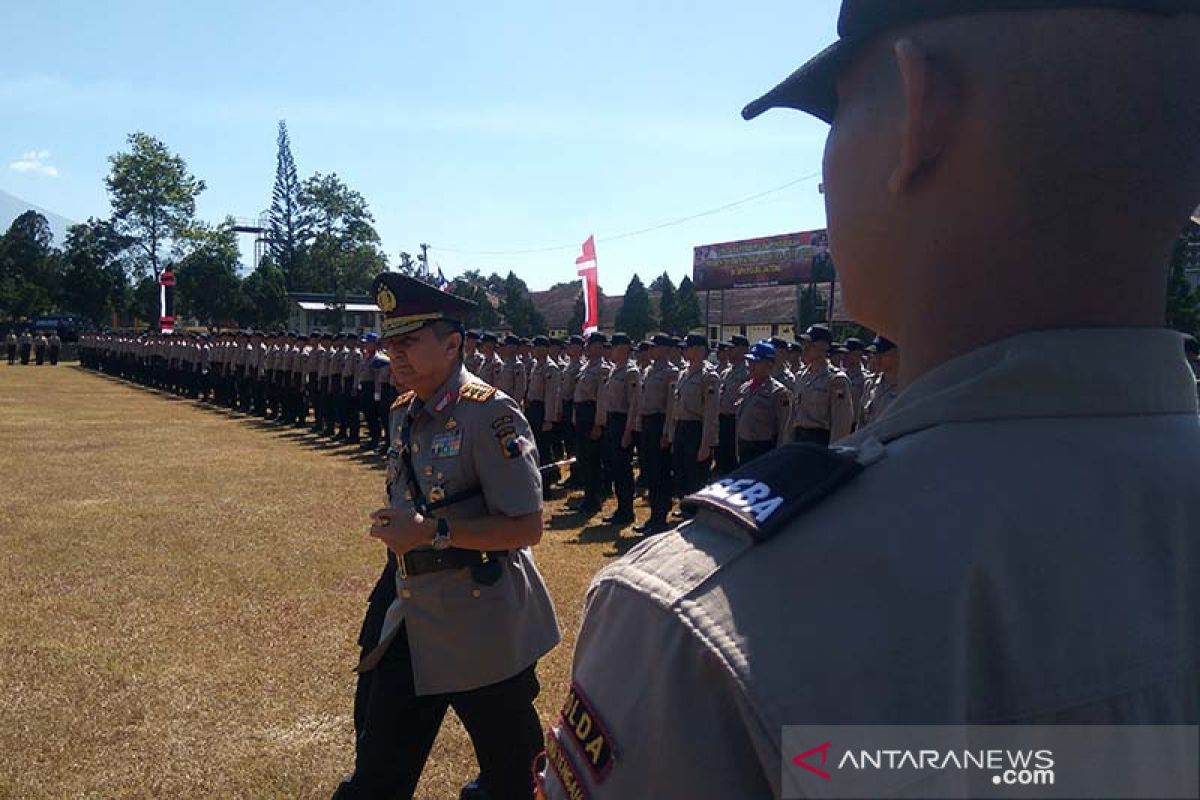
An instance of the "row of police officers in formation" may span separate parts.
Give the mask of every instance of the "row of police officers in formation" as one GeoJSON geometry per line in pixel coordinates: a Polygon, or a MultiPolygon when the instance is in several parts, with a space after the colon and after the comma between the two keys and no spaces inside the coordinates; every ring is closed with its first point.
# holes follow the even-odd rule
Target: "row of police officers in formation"
{"type": "MultiPolygon", "coordinates": [[[[680,339],[662,333],[637,343],[625,334],[526,338],[476,331],[466,333],[465,368],[523,406],[550,484],[557,476],[556,462],[576,458],[568,485],[584,490],[579,513],[597,514],[606,498],[615,494],[617,507],[606,523],[624,525],[635,522],[633,502],[637,485],[645,487],[651,517],[634,530],[650,535],[667,529],[674,500],[698,490],[715,474],[721,476],[779,445],[793,441],[829,445],[877,418],[898,393],[898,350],[882,336],[867,345],[855,338],[836,343],[827,326],[813,325],[793,343],[778,337],[752,344],[742,335],[717,344],[696,333],[680,339]]],[[[394,385],[385,359],[377,358],[377,335],[240,332],[209,334],[85,334],[79,345],[82,365],[149,386],[298,427],[310,426],[313,432],[384,453],[390,444],[387,410],[402,388],[394,385]]]]}
{"type": "Polygon", "coordinates": [[[667,530],[674,499],[701,489],[715,473],[722,475],[783,443],[799,441],[830,445],[877,417],[898,393],[898,352],[891,342],[879,336],[869,346],[854,338],[835,343],[828,326],[813,325],[795,343],[776,338],[752,344],[742,335],[715,344],[697,333],[678,339],[662,333],[635,344],[626,334],[576,336],[563,340],[541,336],[528,340],[472,330],[466,336],[465,365],[474,374],[524,405],[543,465],[549,466],[567,454],[578,459],[571,483],[584,491],[580,513],[597,514],[605,497],[615,494],[618,508],[604,522],[623,525],[634,522],[634,458],[650,505],[651,517],[634,531],[649,534],[667,530]]]}
{"type": "Polygon", "coordinates": [[[91,334],[80,338],[80,361],[85,366],[156,388],[297,427],[311,426],[311,431],[370,450],[386,451],[389,445],[388,412],[396,394],[386,362],[376,358],[378,335],[316,333],[308,335],[240,331],[214,334],[155,334],[145,335],[91,334]]]}
{"type": "Polygon", "coordinates": [[[60,356],[62,341],[56,330],[49,336],[39,333],[36,337],[28,331],[23,331],[20,335],[10,331],[5,337],[7,360],[8,365],[12,366],[17,362],[18,356],[22,365],[30,365],[32,355],[35,365],[42,365],[49,361],[49,365],[57,365],[60,356]]]}

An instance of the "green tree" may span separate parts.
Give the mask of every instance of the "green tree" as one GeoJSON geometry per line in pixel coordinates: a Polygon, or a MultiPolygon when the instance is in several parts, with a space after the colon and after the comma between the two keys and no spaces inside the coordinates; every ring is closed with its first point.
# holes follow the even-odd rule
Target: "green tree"
{"type": "MultiPolygon", "coordinates": [[[[628,285],[621,305],[615,320],[615,329],[628,333],[635,341],[644,338],[645,334],[655,328],[656,323],[649,295],[637,274],[634,274],[628,285]]],[[[583,304],[581,299],[579,306],[582,321],[583,304]]]]}
{"type": "Polygon", "coordinates": [[[1185,264],[1189,239],[1185,234],[1177,240],[1173,249],[1169,267],[1166,308],[1167,324],[1172,329],[1195,336],[1200,336],[1200,295],[1191,286],[1185,274],[1185,264]]]}
{"type": "Polygon", "coordinates": [[[674,322],[677,334],[681,335],[700,329],[703,322],[703,318],[697,293],[690,277],[685,276],[681,281],[674,299],[674,322]]]}
{"type": "Polygon", "coordinates": [[[491,291],[487,284],[487,279],[476,270],[469,270],[450,284],[450,294],[462,297],[475,303],[475,308],[462,323],[480,330],[493,330],[500,325],[500,314],[492,304],[491,291]]]}
{"type": "Polygon", "coordinates": [[[113,211],[112,222],[118,232],[131,240],[156,280],[161,274],[160,260],[166,244],[171,240],[185,236],[192,224],[195,213],[195,199],[205,188],[205,183],[192,175],[181,157],[170,152],[162,142],[144,133],[138,132],[127,137],[131,152],[115,154],[109,158],[111,169],[105,180],[113,211]]]}
{"type": "Polygon", "coordinates": [[[297,275],[290,287],[294,290],[329,293],[339,300],[350,294],[367,292],[375,275],[387,269],[387,259],[379,247],[379,237],[373,226],[373,218],[362,195],[346,186],[335,174],[323,176],[319,173],[304,181],[300,190],[301,236],[305,243],[295,271],[297,275]]]}
{"type": "Polygon", "coordinates": [[[72,226],[68,230],[63,255],[65,269],[60,289],[59,303],[63,309],[83,317],[98,326],[110,324],[114,316],[124,312],[129,303],[131,290],[127,266],[122,257],[130,244],[128,239],[117,232],[112,224],[105,220],[89,218],[87,222],[72,226]]]}
{"type": "Polygon", "coordinates": [[[240,253],[230,219],[220,226],[200,233],[196,240],[196,245],[175,269],[176,281],[175,297],[177,315],[192,316],[205,325],[218,324],[225,320],[236,319],[244,313],[245,299],[241,291],[241,280],[238,273],[240,253]]]}
{"type": "Polygon", "coordinates": [[[290,142],[285,121],[281,120],[278,127],[277,146],[277,166],[271,206],[269,213],[269,253],[290,286],[292,273],[296,269],[301,247],[301,224],[300,183],[290,147],[290,142]]]}
{"type": "Polygon", "coordinates": [[[504,281],[504,295],[501,301],[499,310],[505,322],[518,336],[529,336],[546,333],[546,324],[544,317],[534,304],[526,284],[511,270],[504,281]]]}
{"type": "Polygon", "coordinates": [[[158,280],[151,275],[144,275],[138,280],[133,288],[129,311],[135,325],[139,324],[151,328],[156,327],[159,319],[160,305],[160,286],[158,280]]]}
{"type": "Polygon", "coordinates": [[[262,258],[257,268],[242,281],[242,293],[248,307],[244,322],[260,329],[265,329],[283,326],[288,320],[288,305],[285,272],[276,265],[269,255],[262,258]]]}
{"type": "Polygon", "coordinates": [[[31,210],[23,213],[14,220],[0,241],[0,315],[13,318],[30,317],[52,310],[52,297],[57,294],[61,275],[61,258],[52,245],[53,236],[48,222],[42,214],[31,210]]]}
{"type": "Polygon", "coordinates": [[[573,307],[572,316],[568,324],[568,333],[574,335],[582,332],[585,319],[586,307],[582,291],[580,291],[573,307]]]}
{"type": "Polygon", "coordinates": [[[662,331],[675,335],[687,332],[678,330],[676,315],[676,291],[668,273],[664,272],[651,286],[660,292],[659,307],[659,313],[660,327],[662,331]]]}

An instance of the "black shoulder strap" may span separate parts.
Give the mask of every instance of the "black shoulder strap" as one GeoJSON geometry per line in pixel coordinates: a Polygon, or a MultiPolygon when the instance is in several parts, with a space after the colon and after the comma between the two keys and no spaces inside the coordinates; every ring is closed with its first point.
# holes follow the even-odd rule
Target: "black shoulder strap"
{"type": "Polygon", "coordinates": [[[680,505],[685,509],[706,509],[731,519],[748,532],[757,544],[768,540],[790,521],[828,496],[854,478],[863,468],[854,451],[833,449],[807,444],[790,444],[769,451],[724,478],[685,498],[680,505]]]}

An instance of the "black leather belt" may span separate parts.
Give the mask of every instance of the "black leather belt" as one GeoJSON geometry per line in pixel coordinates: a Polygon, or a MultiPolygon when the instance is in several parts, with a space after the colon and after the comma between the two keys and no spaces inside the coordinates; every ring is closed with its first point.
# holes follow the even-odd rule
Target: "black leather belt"
{"type": "Polygon", "coordinates": [[[447,570],[465,568],[488,563],[507,557],[509,551],[479,551],[456,548],[450,548],[443,550],[422,549],[410,551],[398,560],[398,571],[403,578],[447,570]]]}

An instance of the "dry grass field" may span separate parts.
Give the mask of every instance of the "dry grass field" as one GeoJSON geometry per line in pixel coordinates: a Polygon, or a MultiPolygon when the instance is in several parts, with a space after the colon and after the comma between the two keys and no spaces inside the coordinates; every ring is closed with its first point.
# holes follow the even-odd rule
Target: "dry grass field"
{"type": "MultiPolygon", "coordinates": [[[[367,536],[368,513],[383,503],[383,467],[376,459],[305,433],[136,387],[71,366],[0,369],[0,798],[326,798],[353,762],[352,707],[356,637],[367,594],[383,562],[382,547],[367,536]]],[[[564,696],[584,592],[592,575],[631,544],[612,529],[569,515],[561,497],[547,505],[547,533],[535,553],[555,601],[566,640],[541,663],[539,711],[548,722],[564,696]]],[[[475,774],[474,752],[451,711],[424,774],[418,798],[456,798],[458,787],[475,774]]]]}

